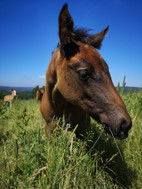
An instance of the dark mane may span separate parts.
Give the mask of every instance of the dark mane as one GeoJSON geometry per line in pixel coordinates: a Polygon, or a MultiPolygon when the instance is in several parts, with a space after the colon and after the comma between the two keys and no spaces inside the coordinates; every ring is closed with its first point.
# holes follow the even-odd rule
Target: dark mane
{"type": "Polygon", "coordinates": [[[68,43],[64,49],[64,51],[62,45],[59,43],[58,43],[57,47],[59,48],[62,55],[63,55],[64,52],[65,52],[67,57],[68,57],[68,53],[69,51],[71,56],[75,54],[78,50],[78,46],[74,43],[79,41],[85,44],[89,44],[87,39],[91,38],[91,36],[88,32],[92,30],[88,30],[84,28],[74,28],[74,29],[71,35],[72,35],[71,43],[68,43]],[[74,51],[71,50],[74,49],[74,51]],[[66,52],[65,50],[66,49],[66,52]]]}
{"type": "Polygon", "coordinates": [[[80,28],[74,28],[73,34],[73,38],[75,41],[79,41],[85,43],[87,43],[87,40],[85,40],[91,37],[91,35],[87,32],[92,31],[90,29],[80,28]]]}
{"type": "Polygon", "coordinates": [[[107,33],[108,31],[109,26],[108,25],[105,29],[100,32],[93,35],[88,34],[88,31],[91,31],[89,30],[87,30],[83,28],[75,29],[73,32],[73,40],[78,41],[80,41],[86,44],[93,46],[95,48],[100,49],[101,45],[102,45],[102,41],[107,33]]]}

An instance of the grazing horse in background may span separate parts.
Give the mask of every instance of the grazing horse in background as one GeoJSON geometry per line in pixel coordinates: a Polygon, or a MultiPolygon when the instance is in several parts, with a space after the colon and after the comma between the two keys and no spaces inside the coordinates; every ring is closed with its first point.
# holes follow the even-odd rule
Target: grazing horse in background
{"type": "Polygon", "coordinates": [[[12,89],[12,93],[13,94],[4,96],[4,104],[7,102],[11,103],[10,104],[10,110],[12,107],[12,103],[16,96],[16,89],[12,89]]]}
{"type": "Polygon", "coordinates": [[[44,90],[43,89],[39,89],[38,91],[37,89],[36,96],[37,104],[39,100],[40,102],[44,93],[44,90]]]}
{"type": "Polygon", "coordinates": [[[78,124],[76,135],[85,134],[85,131],[89,129],[89,124],[90,116],[102,124],[106,132],[113,135],[119,139],[124,139],[128,136],[128,132],[132,125],[131,119],[128,113],[123,101],[113,85],[107,64],[96,49],[100,49],[102,40],[108,31],[108,27],[99,33],[92,35],[88,34],[86,29],[75,29],[73,20],[68,10],[67,4],[65,4],[62,9],[59,15],[59,35],[60,41],[58,46],[53,55],[48,67],[46,74],[46,82],[45,91],[41,100],[40,109],[43,116],[46,122],[46,133],[49,137],[54,128],[52,121],[53,117],[61,117],[64,113],[66,121],[70,123],[71,127],[74,128],[78,124]]]}

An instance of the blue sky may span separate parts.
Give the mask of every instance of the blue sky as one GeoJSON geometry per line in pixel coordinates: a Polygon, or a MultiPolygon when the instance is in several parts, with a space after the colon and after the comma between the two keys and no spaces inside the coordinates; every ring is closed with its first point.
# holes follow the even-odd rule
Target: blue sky
{"type": "Polygon", "coordinates": [[[73,18],[76,26],[85,27],[92,30],[92,34],[99,32],[108,25],[110,26],[107,37],[104,39],[102,47],[99,51],[108,64],[113,81],[116,86],[118,82],[122,83],[124,75],[126,75],[126,82],[127,86],[131,86],[142,87],[142,10],[142,0],[65,0],[44,0],[0,0],[0,85],[5,86],[28,87],[34,87],[37,85],[41,86],[45,85],[45,78],[39,76],[45,76],[46,71],[52,55],[52,51],[54,51],[59,41],[58,34],[58,16],[61,9],[65,2],[67,2],[69,7],[69,11],[73,18]]]}

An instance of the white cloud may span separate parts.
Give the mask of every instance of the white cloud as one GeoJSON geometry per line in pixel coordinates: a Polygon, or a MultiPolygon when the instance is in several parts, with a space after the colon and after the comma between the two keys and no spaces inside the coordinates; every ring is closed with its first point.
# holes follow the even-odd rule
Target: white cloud
{"type": "Polygon", "coordinates": [[[40,78],[45,78],[45,76],[40,76],[40,78]]]}

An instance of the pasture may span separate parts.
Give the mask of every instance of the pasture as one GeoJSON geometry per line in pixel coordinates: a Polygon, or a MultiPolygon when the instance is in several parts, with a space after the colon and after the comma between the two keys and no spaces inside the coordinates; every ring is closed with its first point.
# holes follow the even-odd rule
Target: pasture
{"type": "Polygon", "coordinates": [[[39,104],[36,103],[36,99],[32,100],[15,100],[12,109],[9,113],[1,101],[0,106],[0,184],[0,189],[9,188],[58,188],[62,189],[71,188],[77,189],[82,188],[101,188],[133,188],[142,189],[142,92],[137,93],[130,93],[122,96],[133,122],[133,127],[129,133],[129,137],[125,140],[119,141],[110,136],[104,132],[103,127],[92,119],[91,120],[91,128],[87,135],[84,139],[78,139],[74,133],[75,131],[70,131],[69,124],[66,124],[64,120],[64,116],[57,122],[57,126],[49,140],[45,135],[45,123],[39,110],[39,104]]]}

